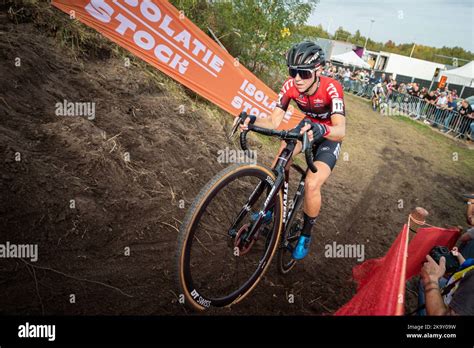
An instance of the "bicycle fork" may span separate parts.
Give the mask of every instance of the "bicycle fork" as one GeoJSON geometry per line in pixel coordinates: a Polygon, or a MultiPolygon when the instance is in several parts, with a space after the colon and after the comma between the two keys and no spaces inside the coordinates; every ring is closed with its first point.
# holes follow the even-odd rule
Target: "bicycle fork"
{"type": "MultiPolygon", "coordinates": [[[[260,211],[255,221],[243,239],[245,243],[251,242],[255,235],[262,225],[263,218],[272,207],[275,197],[285,184],[286,191],[287,189],[288,182],[284,171],[285,165],[292,153],[292,149],[285,149],[281,154],[278,161],[273,170],[276,174],[276,178],[274,182],[271,177],[267,177],[265,181],[260,182],[250,196],[247,202],[246,202],[229,229],[228,233],[230,237],[234,238],[237,234],[236,226],[240,224],[251,208],[257,201],[266,188],[267,184],[271,185],[271,188],[265,201],[263,207],[260,211]]],[[[285,208],[286,206],[286,196],[285,198],[285,208]]]]}
{"type": "MultiPolygon", "coordinates": [[[[244,243],[250,243],[255,237],[257,231],[259,231],[263,221],[263,219],[266,214],[271,208],[276,196],[281,189],[283,185],[285,178],[283,171],[283,167],[279,169],[277,168],[278,175],[264,203],[263,208],[259,212],[257,218],[250,228],[243,239],[244,243]]],[[[242,210],[239,214],[235,222],[232,226],[230,232],[235,233],[235,227],[241,222],[244,217],[250,210],[253,205],[258,199],[263,192],[265,188],[265,182],[261,182],[258,186],[254,191],[242,210]]],[[[229,233],[231,236],[233,235],[229,233]]]]}

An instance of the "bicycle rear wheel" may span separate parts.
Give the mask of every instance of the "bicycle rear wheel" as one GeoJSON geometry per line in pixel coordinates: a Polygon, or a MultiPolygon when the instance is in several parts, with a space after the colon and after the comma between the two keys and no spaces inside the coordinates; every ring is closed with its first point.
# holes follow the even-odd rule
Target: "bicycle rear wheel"
{"type": "Polygon", "coordinates": [[[260,227],[252,240],[245,242],[245,238],[255,222],[255,216],[262,209],[275,180],[274,173],[265,167],[256,165],[234,165],[217,174],[201,191],[195,199],[180,228],[177,254],[178,284],[187,306],[197,310],[204,310],[212,306],[218,307],[227,306],[241,301],[257,284],[267,269],[277,248],[282,224],[282,198],[280,192],[275,196],[273,214],[269,221],[260,227]],[[254,201],[249,203],[249,197],[254,197],[254,201]]]}

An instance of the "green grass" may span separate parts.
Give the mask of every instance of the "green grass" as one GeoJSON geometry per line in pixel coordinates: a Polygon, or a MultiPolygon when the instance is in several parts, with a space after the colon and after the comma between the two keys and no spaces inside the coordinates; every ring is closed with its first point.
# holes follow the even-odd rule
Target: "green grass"
{"type": "MultiPolygon", "coordinates": [[[[462,159],[462,164],[459,169],[468,176],[472,176],[474,172],[474,150],[469,148],[461,142],[439,133],[430,126],[424,124],[413,120],[409,117],[401,115],[390,116],[391,119],[404,124],[414,129],[422,136],[429,139],[435,143],[438,148],[450,153],[457,153],[459,159],[462,159]]],[[[450,161],[449,165],[453,165],[453,161],[450,161]]]]}

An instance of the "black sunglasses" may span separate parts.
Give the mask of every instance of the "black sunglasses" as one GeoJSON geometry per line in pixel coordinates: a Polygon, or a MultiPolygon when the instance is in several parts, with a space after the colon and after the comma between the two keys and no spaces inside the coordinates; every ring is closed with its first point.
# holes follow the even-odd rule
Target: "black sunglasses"
{"type": "Polygon", "coordinates": [[[313,70],[314,71],[316,70],[312,69],[305,69],[289,68],[289,75],[293,78],[294,78],[298,75],[299,75],[301,79],[308,79],[312,77],[313,70]]]}

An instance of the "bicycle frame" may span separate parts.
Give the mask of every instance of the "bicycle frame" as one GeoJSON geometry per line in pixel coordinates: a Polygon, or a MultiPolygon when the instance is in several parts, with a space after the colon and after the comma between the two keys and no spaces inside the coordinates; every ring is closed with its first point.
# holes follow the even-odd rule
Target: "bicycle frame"
{"type": "MultiPolygon", "coordinates": [[[[288,163],[293,154],[296,143],[296,141],[287,141],[287,145],[280,154],[277,162],[272,169],[276,173],[276,178],[274,182],[271,178],[267,177],[267,181],[272,187],[264,203],[262,210],[260,210],[258,217],[245,237],[245,242],[250,242],[261,226],[263,218],[272,207],[272,203],[279,191],[282,191],[283,197],[283,213],[282,230],[283,236],[282,240],[285,246],[287,246],[286,237],[287,228],[290,226],[295,214],[301,203],[304,195],[304,184],[306,176],[306,172],[299,166],[295,164],[291,165],[301,174],[301,178],[293,199],[293,204],[288,208],[289,168],[288,163]]],[[[235,237],[236,233],[235,226],[238,226],[247,213],[263,192],[265,188],[265,183],[261,182],[257,186],[237,216],[228,232],[231,237],[235,237]]]]}

